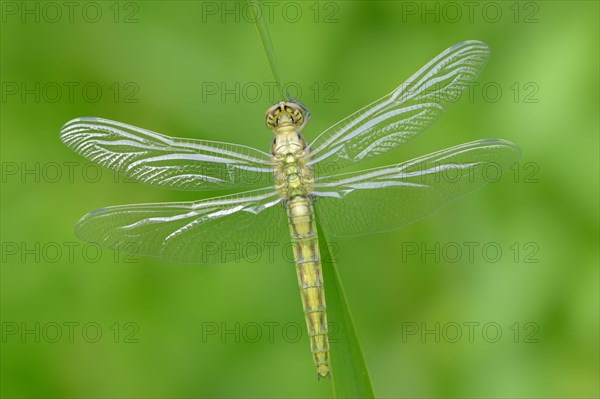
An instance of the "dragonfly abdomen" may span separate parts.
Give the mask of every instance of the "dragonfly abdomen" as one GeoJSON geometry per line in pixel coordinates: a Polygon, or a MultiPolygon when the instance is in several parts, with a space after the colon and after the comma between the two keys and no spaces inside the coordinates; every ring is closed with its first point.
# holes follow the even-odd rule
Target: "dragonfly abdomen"
{"type": "Polygon", "coordinates": [[[292,198],[285,203],[288,216],[293,250],[296,266],[298,280],[313,357],[319,377],[325,377],[329,375],[329,350],[325,295],[323,285],[323,280],[315,218],[311,198],[300,195],[292,198]]]}

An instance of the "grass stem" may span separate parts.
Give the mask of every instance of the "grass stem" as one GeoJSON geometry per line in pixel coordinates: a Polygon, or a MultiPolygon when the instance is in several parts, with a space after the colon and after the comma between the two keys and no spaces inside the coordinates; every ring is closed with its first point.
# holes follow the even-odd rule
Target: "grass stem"
{"type": "Polygon", "coordinates": [[[328,320],[332,327],[331,331],[335,331],[334,342],[330,344],[331,348],[331,370],[334,398],[375,398],[364,359],[355,330],[354,325],[338,272],[336,263],[331,253],[327,240],[320,227],[318,227],[319,248],[321,253],[326,297],[328,320]]]}
{"type": "Polygon", "coordinates": [[[288,101],[290,99],[288,93],[284,91],[284,86],[279,70],[267,25],[265,19],[262,14],[262,9],[258,0],[248,0],[249,5],[249,9],[252,14],[256,26],[266,55],[270,65],[271,70],[279,91],[282,100],[288,101]]]}

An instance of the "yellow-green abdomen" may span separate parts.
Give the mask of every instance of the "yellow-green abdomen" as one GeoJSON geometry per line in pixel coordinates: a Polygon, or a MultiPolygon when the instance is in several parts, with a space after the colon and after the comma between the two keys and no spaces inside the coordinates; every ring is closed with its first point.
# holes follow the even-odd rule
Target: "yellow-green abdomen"
{"type": "Polygon", "coordinates": [[[329,345],[327,335],[327,323],[325,297],[315,218],[311,199],[306,196],[298,195],[285,202],[289,221],[292,244],[296,265],[298,279],[312,353],[319,377],[325,377],[329,375],[329,345]]]}

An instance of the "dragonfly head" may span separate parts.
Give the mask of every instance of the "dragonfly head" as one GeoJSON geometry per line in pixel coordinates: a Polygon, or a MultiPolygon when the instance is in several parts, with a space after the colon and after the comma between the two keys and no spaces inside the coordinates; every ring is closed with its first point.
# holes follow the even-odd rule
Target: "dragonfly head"
{"type": "Polygon", "coordinates": [[[279,102],[268,109],[266,113],[266,123],[268,128],[274,131],[278,128],[288,126],[295,127],[297,131],[300,131],[304,126],[310,114],[308,112],[302,105],[296,102],[279,102]]]}

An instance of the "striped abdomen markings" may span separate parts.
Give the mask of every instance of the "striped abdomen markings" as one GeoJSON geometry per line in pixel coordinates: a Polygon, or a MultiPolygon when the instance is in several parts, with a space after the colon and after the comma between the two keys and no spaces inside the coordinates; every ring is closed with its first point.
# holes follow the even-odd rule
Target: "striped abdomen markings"
{"type": "Polygon", "coordinates": [[[319,377],[325,377],[329,375],[329,345],[327,335],[327,323],[325,297],[316,226],[311,198],[304,196],[295,196],[286,202],[286,208],[289,222],[293,251],[297,269],[298,279],[312,353],[319,377]]]}

